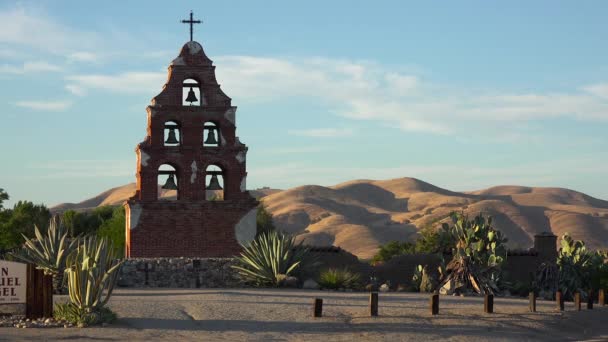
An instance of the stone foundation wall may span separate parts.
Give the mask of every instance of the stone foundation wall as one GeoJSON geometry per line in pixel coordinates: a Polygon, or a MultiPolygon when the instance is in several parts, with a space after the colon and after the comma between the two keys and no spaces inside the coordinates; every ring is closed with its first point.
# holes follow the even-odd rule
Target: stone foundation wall
{"type": "Polygon", "coordinates": [[[117,286],[122,287],[154,287],[177,288],[221,288],[244,287],[237,277],[236,273],[231,267],[234,263],[233,258],[132,258],[125,260],[118,277],[117,286]]]}

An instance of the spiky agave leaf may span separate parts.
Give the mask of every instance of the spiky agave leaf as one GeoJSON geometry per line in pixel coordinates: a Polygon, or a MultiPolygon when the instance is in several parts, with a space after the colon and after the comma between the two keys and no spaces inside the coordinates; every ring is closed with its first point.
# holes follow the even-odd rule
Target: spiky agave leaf
{"type": "Polygon", "coordinates": [[[42,234],[37,226],[35,226],[35,235],[36,239],[30,239],[23,235],[25,242],[22,249],[18,252],[11,254],[17,259],[29,263],[35,264],[36,268],[44,270],[45,274],[56,275],[62,272],[65,267],[66,256],[73,250],[77,243],[77,239],[73,239],[68,243],[66,242],[68,235],[68,231],[61,223],[58,218],[52,218],[49,223],[49,227],[46,236],[42,234]]]}
{"type": "Polygon", "coordinates": [[[277,286],[282,278],[290,274],[301,265],[301,260],[309,250],[295,243],[295,239],[275,231],[271,231],[260,234],[249,245],[245,246],[239,257],[234,258],[238,264],[231,266],[247,281],[253,282],[258,285],[270,285],[277,286]]]}

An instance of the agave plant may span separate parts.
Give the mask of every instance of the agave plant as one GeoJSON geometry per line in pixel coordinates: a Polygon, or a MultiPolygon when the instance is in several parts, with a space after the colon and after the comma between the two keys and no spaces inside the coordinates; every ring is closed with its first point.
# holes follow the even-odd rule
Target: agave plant
{"type": "Polygon", "coordinates": [[[492,294],[498,291],[498,283],[500,279],[501,267],[507,256],[506,244],[507,240],[500,231],[493,228],[491,216],[487,219],[480,214],[472,220],[462,213],[452,213],[453,227],[444,224],[444,229],[449,229],[456,241],[456,245],[453,251],[453,259],[447,264],[447,275],[442,283],[452,282],[456,287],[473,290],[479,293],[488,293],[492,294]]]}
{"type": "Polygon", "coordinates": [[[269,231],[258,235],[249,245],[245,246],[243,251],[239,256],[235,257],[236,265],[232,266],[240,275],[245,281],[251,282],[259,286],[279,286],[284,278],[289,275],[300,266],[303,258],[308,252],[308,248],[303,247],[301,244],[296,244],[294,238],[275,231],[269,231]]]}
{"type": "MultiPolygon", "coordinates": [[[[68,281],[69,298],[72,305],[80,312],[81,316],[86,315],[97,315],[105,304],[106,305],[112,294],[120,268],[123,262],[109,240],[105,238],[100,238],[93,236],[82,238],[82,241],[74,251],[67,257],[66,264],[66,273],[68,281]]],[[[86,321],[96,321],[94,319],[86,321]]]]}
{"type": "Polygon", "coordinates": [[[330,268],[320,273],[319,278],[319,285],[323,288],[331,289],[350,288],[356,288],[359,282],[361,277],[359,273],[354,273],[347,269],[342,269],[330,268]]]}
{"type": "Polygon", "coordinates": [[[23,235],[25,242],[21,250],[12,254],[16,259],[36,265],[36,268],[43,270],[45,274],[53,276],[53,287],[56,293],[62,293],[63,285],[63,277],[65,266],[66,258],[74,249],[77,243],[77,239],[68,240],[68,231],[62,223],[55,217],[50,220],[47,234],[43,236],[38,227],[35,225],[35,235],[36,239],[30,239],[23,235]]]}

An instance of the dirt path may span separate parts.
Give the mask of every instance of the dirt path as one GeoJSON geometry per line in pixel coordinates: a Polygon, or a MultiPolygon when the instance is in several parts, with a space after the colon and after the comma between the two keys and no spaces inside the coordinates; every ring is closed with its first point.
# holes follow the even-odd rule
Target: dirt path
{"type": "Polygon", "coordinates": [[[483,314],[483,298],[441,297],[440,316],[433,317],[428,313],[428,295],[408,293],[380,293],[379,317],[367,317],[369,294],[296,290],[248,289],[119,289],[109,304],[119,316],[118,322],[106,328],[64,329],[28,329],[0,328],[0,341],[65,340],[115,341],[186,340],[225,341],[417,341],[439,339],[453,341],[598,340],[608,340],[608,306],[575,313],[572,303],[566,303],[566,312],[556,313],[553,302],[539,301],[537,313],[527,313],[527,299],[495,299],[495,314],[483,314]],[[314,297],[324,298],[324,318],[311,318],[311,302],[314,297]]]}

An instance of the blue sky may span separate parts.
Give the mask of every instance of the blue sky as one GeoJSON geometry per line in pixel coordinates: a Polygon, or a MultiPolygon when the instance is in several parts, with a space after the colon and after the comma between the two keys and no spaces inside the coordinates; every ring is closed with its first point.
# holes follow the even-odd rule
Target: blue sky
{"type": "Polygon", "coordinates": [[[248,188],[265,186],[284,188],[307,184],[331,185],[356,178],[379,179],[413,176],[451,190],[474,190],[500,184],[566,187],[608,200],[608,29],[605,23],[608,3],[601,1],[512,1],[500,3],[484,1],[435,2],[377,1],[259,1],[171,1],[87,2],[75,1],[3,1],[0,5],[0,62],[2,143],[0,185],[12,196],[9,205],[20,199],[49,205],[83,200],[109,188],[135,181],[135,146],[145,135],[146,107],[163,86],[167,66],[188,39],[188,26],[179,23],[192,10],[204,24],[195,26],[195,37],[215,64],[218,81],[237,107],[237,134],[250,148],[248,155],[248,188]]]}

